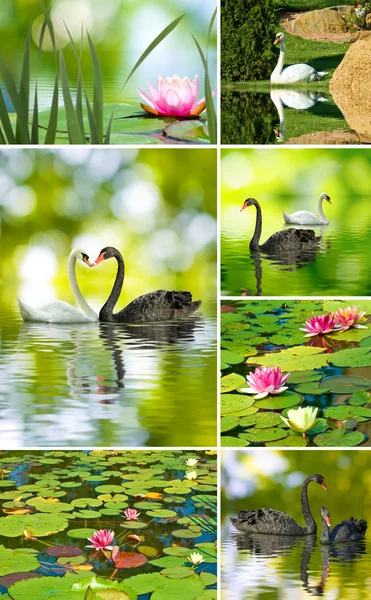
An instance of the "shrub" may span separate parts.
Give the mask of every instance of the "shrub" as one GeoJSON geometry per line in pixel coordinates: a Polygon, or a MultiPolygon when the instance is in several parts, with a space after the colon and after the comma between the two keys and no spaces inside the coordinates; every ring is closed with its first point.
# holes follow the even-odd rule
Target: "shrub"
{"type": "Polygon", "coordinates": [[[243,81],[268,79],[276,61],[276,57],[273,48],[273,43],[277,27],[273,0],[221,0],[221,21],[222,25],[221,38],[221,76],[223,81],[243,81]]]}
{"type": "Polygon", "coordinates": [[[371,29],[371,1],[359,0],[356,5],[351,7],[351,12],[342,16],[343,27],[345,31],[364,30],[371,29]]]}
{"type": "Polygon", "coordinates": [[[277,121],[277,115],[276,110],[268,95],[260,93],[237,91],[227,91],[222,94],[221,114],[222,112],[221,125],[221,140],[223,144],[259,144],[264,145],[275,143],[275,138],[273,128],[277,121]]]}

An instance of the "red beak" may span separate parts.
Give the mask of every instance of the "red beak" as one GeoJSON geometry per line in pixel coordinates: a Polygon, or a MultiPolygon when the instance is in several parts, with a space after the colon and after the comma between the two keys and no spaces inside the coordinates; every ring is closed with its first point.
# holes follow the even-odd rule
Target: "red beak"
{"type": "Polygon", "coordinates": [[[102,254],[104,253],[100,254],[93,264],[92,266],[95,266],[102,262],[104,259],[104,254],[102,254]]]}
{"type": "Polygon", "coordinates": [[[326,515],[325,520],[326,522],[329,527],[330,527],[330,518],[327,516],[326,515]]]}
{"type": "Polygon", "coordinates": [[[321,484],[321,488],[322,486],[324,490],[327,491],[327,488],[324,482],[321,484]]]}
{"type": "Polygon", "coordinates": [[[246,205],[244,204],[240,210],[240,212],[244,211],[246,209],[246,205]]]}

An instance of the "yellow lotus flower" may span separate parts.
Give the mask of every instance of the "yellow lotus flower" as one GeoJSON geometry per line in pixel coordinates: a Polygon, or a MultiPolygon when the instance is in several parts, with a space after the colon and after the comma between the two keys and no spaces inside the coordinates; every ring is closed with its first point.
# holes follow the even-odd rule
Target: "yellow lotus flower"
{"type": "Polygon", "coordinates": [[[186,479],[190,480],[194,480],[197,479],[197,472],[195,471],[190,471],[192,472],[187,472],[185,475],[186,479]]]}
{"type": "Polygon", "coordinates": [[[195,565],[198,565],[204,562],[203,555],[199,553],[193,552],[195,553],[191,553],[189,557],[187,557],[188,560],[195,565]]]}
{"type": "Polygon", "coordinates": [[[318,408],[308,407],[300,407],[296,409],[292,409],[288,411],[288,419],[280,415],[282,420],[294,431],[301,432],[305,438],[306,436],[306,432],[313,427],[318,423],[317,415],[318,411],[318,408]]]}
{"type": "Polygon", "coordinates": [[[198,464],[199,460],[195,458],[190,458],[185,461],[185,464],[190,467],[194,467],[198,464]]]}

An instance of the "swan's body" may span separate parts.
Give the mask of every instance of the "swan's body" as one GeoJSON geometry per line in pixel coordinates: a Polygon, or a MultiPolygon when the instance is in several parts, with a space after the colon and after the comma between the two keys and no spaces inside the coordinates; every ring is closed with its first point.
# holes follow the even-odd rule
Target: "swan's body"
{"type": "Polygon", "coordinates": [[[261,207],[255,198],[250,198],[245,201],[241,211],[250,206],[254,205],[256,208],[256,224],[253,237],[250,242],[250,250],[255,251],[261,250],[261,251],[274,254],[287,251],[299,250],[312,248],[320,242],[321,238],[315,236],[315,231],[308,229],[298,229],[292,228],[280,231],[275,233],[262,244],[259,244],[262,230],[262,216],[261,207]]]}
{"type": "Polygon", "coordinates": [[[71,288],[78,308],[59,300],[50,300],[36,307],[29,306],[18,299],[18,304],[21,315],[24,321],[55,323],[67,323],[98,322],[98,316],[95,312],[87,303],[82,295],[76,280],[75,267],[76,260],[80,260],[91,266],[89,262],[89,258],[85,252],[79,249],[74,249],[70,254],[68,261],[68,276],[71,288]]]}
{"type": "Polygon", "coordinates": [[[325,200],[331,204],[331,199],[326,193],[322,193],[318,200],[318,216],[308,211],[298,211],[292,214],[288,214],[283,211],[283,215],[285,223],[289,224],[308,225],[329,225],[329,220],[325,215],[323,211],[323,201],[325,200]]]}
{"type": "Polygon", "coordinates": [[[239,530],[248,533],[260,533],[274,535],[288,535],[299,536],[315,534],[317,530],[317,526],[310,511],[307,492],[308,483],[314,481],[326,489],[323,476],[318,474],[310,476],[303,482],[301,492],[301,499],[303,516],[306,524],[304,527],[300,525],[291,517],[283,512],[268,508],[264,508],[257,510],[244,510],[239,512],[238,517],[231,519],[232,524],[239,530]]]}
{"type": "Polygon", "coordinates": [[[320,540],[321,544],[327,544],[348,542],[352,542],[360,540],[365,536],[367,528],[367,523],[364,519],[357,520],[352,517],[339,523],[331,532],[330,527],[330,512],[323,506],[321,507],[322,527],[322,531],[320,540]]]}
{"type": "Polygon", "coordinates": [[[201,301],[193,301],[191,293],[186,291],[176,291],[158,290],[138,297],[118,313],[113,314],[114,308],[119,298],[124,280],[125,271],[123,258],[119,251],[112,247],[107,247],[102,250],[94,265],[98,264],[104,260],[114,257],[117,261],[118,265],[118,269],[116,279],[113,288],[109,297],[99,314],[99,320],[105,322],[137,323],[162,321],[177,320],[190,315],[196,311],[201,304],[201,301]]]}
{"type": "Polygon", "coordinates": [[[301,83],[304,83],[323,80],[327,74],[327,72],[317,72],[312,66],[305,64],[300,64],[292,65],[283,69],[285,58],[286,41],[283,33],[277,33],[274,44],[280,43],[280,53],[278,62],[271,75],[270,81],[274,84],[301,83]]]}

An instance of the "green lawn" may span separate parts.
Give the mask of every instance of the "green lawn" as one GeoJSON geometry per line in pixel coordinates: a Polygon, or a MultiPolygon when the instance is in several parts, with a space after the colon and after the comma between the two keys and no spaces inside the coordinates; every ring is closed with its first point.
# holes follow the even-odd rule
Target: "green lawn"
{"type": "Polygon", "coordinates": [[[313,10],[320,9],[333,6],[344,5],[353,5],[355,4],[354,0],[289,0],[275,0],[275,4],[276,10],[284,12],[289,11],[300,11],[313,10]]]}
{"type": "Polygon", "coordinates": [[[326,79],[328,83],[335,70],[342,60],[350,45],[346,43],[337,43],[314,41],[295,36],[285,32],[286,42],[286,47],[285,66],[293,64],[304,63],[309,64],[314,67],[317,71],[328,71],[329,73],[326,79]]]}

